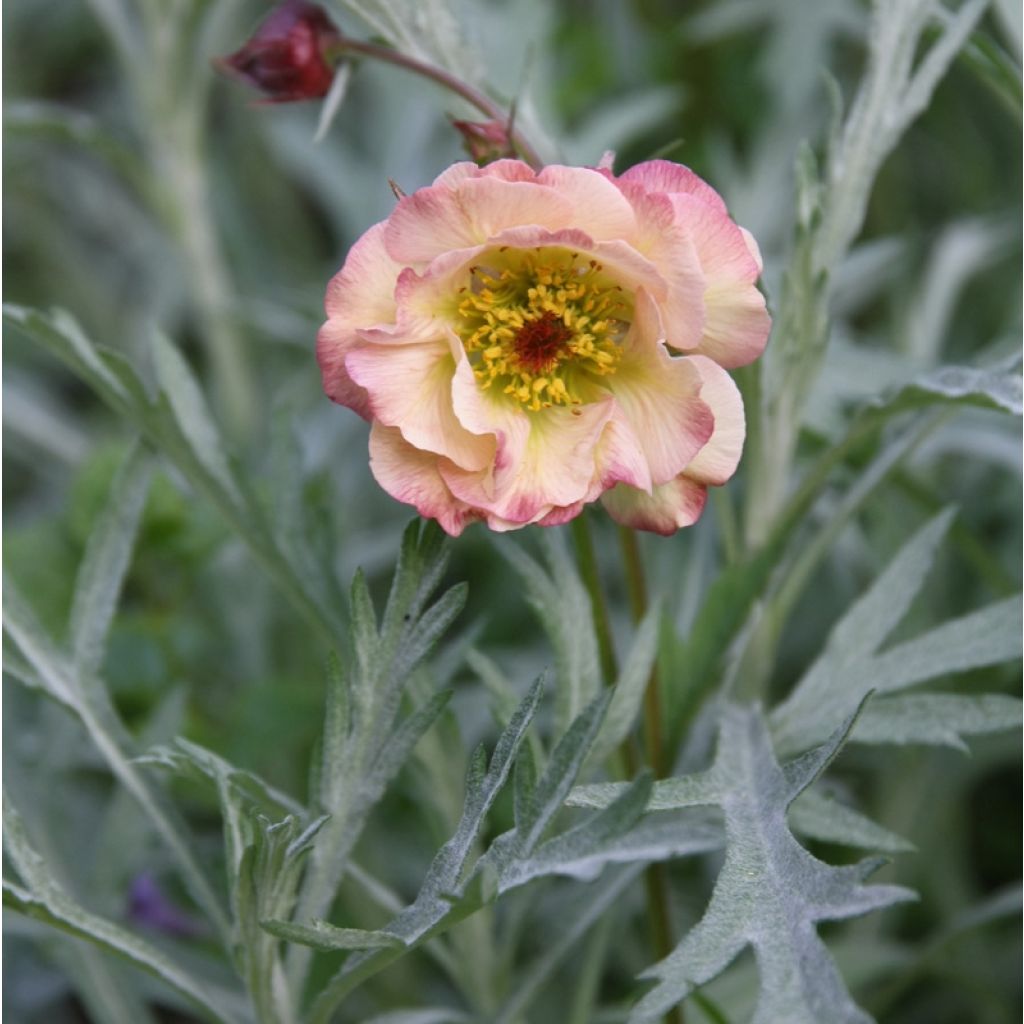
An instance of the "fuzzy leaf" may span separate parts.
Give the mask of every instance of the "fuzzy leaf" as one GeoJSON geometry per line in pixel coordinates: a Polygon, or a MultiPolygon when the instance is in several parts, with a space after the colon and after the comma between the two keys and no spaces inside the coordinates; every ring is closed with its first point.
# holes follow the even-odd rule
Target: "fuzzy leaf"
{"type": "Polygon", "coordinates": [[[190,445],[193,456],[224,492],[240,506],[243,504],[235,476],[230,468],[219,430],[209,410],[204,396],[191,369],[176,346],[160,332],[154,332],[153,339],[154,363],[159,384],[182,435],[190,445]]]}
{"type": "Polygon", "coordinates": [[[821,1024],[865,1024],[871,1019],[853,1003],[815,927],[818,922],[852,917],[913,896],[907,890],[892,886],[864,886],[862,882],[878,864],[871,861],[848,867],[833,867],[817,860],[795,841],[786,824],[786,808],[811,783],[836,750],[852,724],[852,715],[829,741],[821,756],[786,774],[776,763],[761,710],[727,704],[723,709],[718,751],[710,773],[719,787],[719,801],[725,813],[727,841],[725,860],[703,918],[667,958],[643,973],[658,983],[636,1006],[630,1019],[633,1024],[654,1020],[727,967],[747,945],[754,947],[760,974],[760,994],[753,1024],[821,1024]]]}
{"type": "Polygon", "coordinates": [[[880,697],[870,703],[855,727],[852,738],[861,743],[919,743],[951,746],[963,750],[967,749],[962,737],[1020,728],[1023,706],[1018,698],[1003,694],[971,695],[930,693],[880,697]]]}
{"type": "MultiPolygon", "coordinates": [[[[907,543],[865,595],[854,604],[834,628],[824,650],[787,699],[772,712],[771,724],[780,752],[789,754],[823,738],[835,724],[845,702],[861,699],[871,688],[880,694],[891,693],[938,676],[1007,661],[1021,655],[1021,603],[1018,595],[938,626],[923,635],[879,653],[875,653],[907,611],[924,582],[938,546],[951,521],[952,513],[947,511],[934,518],[907,543]]],[[[956,734],[956,722],[948,722],[945,735],[956,734]]],[[[953,705],[936,705],[931,706],[936,713],[943,706],[950,711],[953,705]]],[[[869,722],[877,719],[878,712],[870,712],[869,722]]],[[[860,739],[860,725],[852,738],[860,739]]]]}
{"type": "Polygon", "coordinates": [[[535,611],[539,623],[550,639],[554,653],[558,684],[556,688],[556,730],[561,733],[599,693],[601,678],[597,645],[589,597],[560,536],[549,530],[542,535],[546,568],[527,554],[520,546],[503,537],[495,538],[496,547],[522,581],[527,601],[535,611]]]}
{"type": "MultiPolygon", "coordinates": [[[[810,789],[801,794],[789,808],[788,819],[791,827],[794,832],[812,839],[854,847],[889,853],[911,852],[915,849],[912,843],[882,827],[856,811],[814,789],[810,789]]],[[[862,721],[873,704],[869,704],[858,721],[862,721]]]]}
{"type": "Polygon", "coordinates": [[[939,367],[926,375],[910,382],[872,408],[883,407],[889,414],[938,402],[966,404],[1021,415],[1022,411],[1022,382],[1019,359],[1015,357],[1012,363],[991,368],[978,368],[952,365],[939,367]]]}
{"type": "Polygon", "coordinates": [[[640,709],[657,652],[660,607],[658,601],[653,603],[638,626],[630,649],[617,679],[610,705],[599,733],[588,755],[588,763],[594,765],[603,764],[630,734],[640,709]]]}
{"type": "Polygon", "coordinates": [[[104,950],[124,958],[136,966],[159,978],[193,1002],[208,1019],[233,1024],[245,1021],[244,1013],[234,1005],[236,997],[192,976],[162,951],[117,925],[83,908],[64,891],[49,874],[45,863],[30,844],[19,815],[4,797],[4,846],[24,884],[4,881],[3,900],[5,906],[50,926],[92,943],[104,950]]]}
{"type": "Polygon", "coordinates": [[[87,683],[99,672],[104,656],[107,636],[114,615],[148,493],[150,474],[149,460],[136,446],[127,455],[113,484],[109,501],[93,528],[77,577],[70,620],[72,655],[81,676],[87,683]]]}
{"type": "Polygon", "coordinates": [[[319,951],[356,950],[402,946],[402,940],[386,932],[336,927],[322,920],[315,920],[308,927],[283,920],[268,919],[260,922],[261,927],[270,934],[279,939],[308,946],[319,951]]]}

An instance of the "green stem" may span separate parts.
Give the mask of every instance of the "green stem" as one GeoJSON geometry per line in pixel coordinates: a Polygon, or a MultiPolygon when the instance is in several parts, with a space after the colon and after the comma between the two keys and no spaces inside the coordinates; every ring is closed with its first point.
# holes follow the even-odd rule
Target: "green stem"
{"type": "Polygon", "coordinates": [[[509,126],[510,140],[522,158],[537,171],[545,165],[539,155],[521,131],[514,126],[508,113],[484,93],[443,69],[411,57],[393,48],[346,37],[341,37],[330,55],[340,57],[350,54],[358,54],[394,65],[433,81],[461,97],[490,119],[509,126]]]}
{"type": "MultiPolygon", "coordinates": [[[[669,956],[674,946],[668,908],[668,889],[665,864],[652,862],[645,871],[645,884],[654,952],[659,960],[669,956]]],[[[636,533],[630,527],[619,526],[619,535],[625,570],[632,618],[635,624],[640,622],[646,614],[648,605],[646,579],[636,533]]],[[[651,671],[644,697],[645,743],[648,763],[656,778],[664,778],[660,688],[656,665],[651,671]]],[[[683,1007],[677,1006],[670,1009],[664,1017],[665,1024],[684,1024],[683,1007]]]]}
{"type": "Polygon", "coordinates": [[[618,665],[613,642],[607,605],[601,586],[593,540],[585,512],[571,520],[571,532],[582,578],[590,598],[592,615],[598,646],[602,673],[606,685],[613,686],[618,674],[618,665]]]}

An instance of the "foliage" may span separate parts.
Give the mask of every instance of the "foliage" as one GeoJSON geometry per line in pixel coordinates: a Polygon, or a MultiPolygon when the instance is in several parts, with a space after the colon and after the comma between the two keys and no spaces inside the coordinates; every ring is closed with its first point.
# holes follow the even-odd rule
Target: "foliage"
{"type": "Polygon", "coordinates": [[[162,4],[147,0],[19,1],[6,12],[7,251],[4,823],[6,1011],[26,1024],[151,1024],[165,1019],[286,1024],[657,1020],[681,1006],[691,1022],[862,1021],[1007,1024],[1018,1001],[1019,814],[1020,500],[1019,216],[1020,26],[1012,4],[979,0],[837,0],[661,4],[340,0],[332,12],[342,29],[433,64],[503,102],[546,158],[590,164],[617,149],[617,169],[658,154],[686,162],[714,184],[761,243],[775,329],[765,361],[738,374],[750,422],[742,470],[690,531],[640,542],[652,600],[643,613],[621,582],[614,527],[594,516],[595,565],[576,564],[567,527],[490,539],[476,527],[452,544],[378,495],[367,474],[364,425],[322,399],[312,351],[324,284],[353,240],[392,206],[388,177],[410,192],[461,155],[444,113],[469,117],[463,101],[396,69],[350,59],[324,104],[252,110],[208,70],[265,12],[254,0],[162,4]],[[669,770],[662,779],[641,768],[653,727],[669,770]],[[644,893],[667,891],[667,945],[644,893]],[[605,586],[609,631],[595,613],[590,568],[605,586]],[[138,898],[140,879],[155,885],[156,903],[138,898]]]}

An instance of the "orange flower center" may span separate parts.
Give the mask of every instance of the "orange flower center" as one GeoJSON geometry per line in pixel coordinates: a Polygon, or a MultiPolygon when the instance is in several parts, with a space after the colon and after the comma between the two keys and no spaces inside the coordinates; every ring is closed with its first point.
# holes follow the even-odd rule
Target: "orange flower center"
{"type": "Polygon", "coordinates": [[[573,332],[563,321],[557,313],[548,311],[539,318],[526,321],[516,332],[512,342],[513,349],[520,365],[529,372],[537,374],[548,368],[555,362],[573,336],[573,332]]]}
{"type": "Polygon", "coordinates": [[[484,253],[479,263],[470,268],[466,285],[458,291],[456,327],[481,388],[498,390],[534,412],[555,405],[573,406],[597,399],[602,392],[601,379],[615,373],[622,355],[621,341],[628,330],[633,311],[631,298],[597,262],[583,254],[559,247],[541,247],[527,250],[503,248],[484,253]]]}

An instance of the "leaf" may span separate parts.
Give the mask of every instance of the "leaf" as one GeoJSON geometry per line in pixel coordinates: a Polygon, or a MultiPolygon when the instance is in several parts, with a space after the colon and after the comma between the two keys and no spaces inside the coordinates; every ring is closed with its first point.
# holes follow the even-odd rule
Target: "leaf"
{"type": "MultiPolygon", "coordinates": [[[[789,808],[788,818],[791,829],[796,833],[816,840],[888,853],[910,852],[915,849],[913,844],[879,825],[847,806],[815,789],[810,789],[802,793],[789,808]]],[[[862,721],[868,709],[873,708],[874,702],[870,702],[858,721],[862,721]]]]}
{"type": "MultiPolygon", "coordinates": [[[[899,623],[922,586],[938,546],[951,521],[952,513],[947,510],[930,521],[907,543],[865,595],[855,602],[833,630],[823,652],[792,691],[791,695],[771,713],[772,730],[781,753],[791,753],[821,739],[836,724],[844,702],[859,700],[871,688],[884,695],[935,677],[1010,660],[1021,653],[1020,598],[1015,596],[941,625],[916,638],[877,654],[877,650],[899,623]]],[[[948,725],[955,733],[955,722],[948,725]]]]}
{"type": "Polygon", "coordinates": [[[72,654],[79,674],[87,683],[92,681],[102,666],[108,633],[114,615],[148,493],[150,474],[149,460],[136,445],[127,455],[112,485],[109,501],[92,530],[76,581],[70,621],[72,654]]]}
{"type": "Polygon", "coordinates": [[[657,652],[658,631],[660,623],[661,611],[659,602],[653,602],[637,627],[632,645],[620,671],[604,721],[588,756],[588,763],[596,766],[604,763],[629,735],[639,713],[657,652]]]}
{"type": "Polygon", "coordinates": [[[876,411],[884,409],[887,415],[936,403],[955,403],[981,407],[1018,415],[1022,414],[1022,382],[1019,357],[1015,357],[1003,365],[985,369],[962,366],[942,366],[903,386],[894,394],[869,405],[868,410],[876,411]]]}
{"type": "Polygon", "coordinates": [[[236,997],[234,993],[219,990],[189,974],[164,953],[121,927],[86,910],[66,894],[50,876],[42,859],[31,846],[19,815],[4,796],[4,845],[24,885],[4,881],[3,900],[5,906],[120,956],[157,977],[188,998],[210,1019],[231,1024],[244,1022],[244,1015],[232,1005],[236,997]]]}
{"type": "MultiPolygon", "coordinates": [[[[446,922],[461,919],[480,904],[471,898],[457,912],[452,902],[465,868],[489,810],[508,777],[515,756],[520,747],[539,704],[542,687],[539,679],[534,684],[499,738],[489,763],[481,746],[473,756],[467,778],[463,813],[453,835],[435,855],[416,900],[399,913],[384,930],[400,939],[405,947],[411,949],[423,942],[446,922]]],[[[309,1017],[311,1024],[326,1024],[339,1000],[361,981],[382,969],[399,955],[395,950],[379,950],[352,956],[325,986],[314,1002],[309,1017]]]]}
{"type": "Polygon", "coordinates": [[[503,537],[491,538],[498,550],[523,582],[527,601],[534,610],[540,625],[550,639],[555,656],[557,683],[555,732],[562,732],[599,693],[601,682],[597,641],[594,630],[590,599],[560,535],[548,530],[543,533],[542,540],[547,568],[538,563],[519,546],[503,537]]]}
{"type": "Polygon", "coordinates": [[[642,973],[658,983],[635,1007],[630,1019],[633,1024],[652,1021],[725,969],[748,944],[754,948],[760,975],[760,992],[753,1024],[821,1024],[863,1024],[871,1019],[853,1003],[815,927],[818,922],[852,917],[913,896],[907,890],[892,886],[865,886],[861,883],[878,865],[873,860],[847,867],[833,867],[817,860],[795,841],[786,824],[786,807],[808,786],[835,753],[853,722],[851,715],[813,760],[805,760],[798,771],[783,772],[774,758],[761,710],[728,704],[723,708],[718,749],[710,774],[726,817],[727,848],[723,865],[704,916],[668,957],[642,973]]]}
{"type": "Polygon", "coordinates": [[[229,465],[220,432],[208,408],[202,392],[190,368],[176,346],[159,331],[155,331],[151,340],[158,383],[182,435],[189,445],[194,458],[210,475],[224,493],[238,506],[243,505],[236,478],[229,465]]]}
{"type": "Polygon", "coordinates": [[[1023,706],[1018,698],[1000,694],[992,694],[976,696],[940,693],[880,697],[870,703],[855,728],[852,738],[861,743],[890,743],[899,744],[918,743],[950,746],[962,750],[967,749],[962,737],[1020,728],[1023,706]]]}
{"type": "Polygon", "coordinates": [[[334,120],[339,112],[346,96],[352,71],[352,66],[350,62],[342,62],[337,69],[329,90],[323,101],[313,142],[318,144],[326,137],[334,120]]]}
{"type": "Polygon", "coordinates": [[[314,920],[311,925],[301,925],[282,920],[268,920],[260,921],[261,927],[275,938],[308,946],[319,951],[354,950],[402,946],[402,940],[387,932],[347,928],[339,928],[321,920],[314,920]]]}

